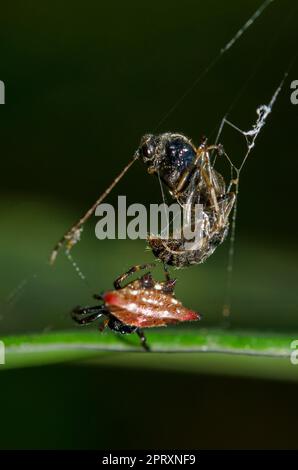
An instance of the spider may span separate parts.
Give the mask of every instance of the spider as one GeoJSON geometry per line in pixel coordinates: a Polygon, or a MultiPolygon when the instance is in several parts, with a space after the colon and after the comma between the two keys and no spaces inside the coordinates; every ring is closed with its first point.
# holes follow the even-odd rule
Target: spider
{"type": "MultiPolygon", "coordinates": [[[[213,167],[210,160],[210,151],[215,151],[219,155],[224,155],[228,158],[221,145],[208,145],[206,137],[197,148],[188,138],[181,134],[168,132],[158,135],[146,135],[142,137],[140,145],[132,159],[101,196],[95,202],[92,206],[63,236],[56,245],[51,254],[50,263],[53,264],[60,248],[65,245],[67,253],[78,242],[85,222],[92,216],[96,208],[112,190],[136,160],[142,159],[147,168],[148,173],[158,175],[168,189],[171,196],[182,206],[189,205],[189,225],[193,228],[196,222],[195,207],[198,203],[203,207],[202,214],[202,236],[199,245],[194,245],[192,249],[186,249],[186,240],[184,236],[165,239],[152,235],[148,237],[148,243],[154,255],[166,265],[171,265],[179,268],[204,262],[224,240],[227,236],[229,225],[229,216],[236,198],[235,194],[226,189],[224,178],[213,167]]],[[[232,179],[229,188],[234,181],[232,179]]]]}
{"type": "Polygon", "coordinates": [[[159,282],[155,281],[150,272],[144,273],[141,277],[122,286],[122,283],[131,275],[141,270],[145,270],[156,265],[152,264],[138,265],[134,266],[117,278],[114,282],[114,290],[106,292],[102,295],[94,295],[95,298],[104,301],[101,305],[89,307],[77,307],[71,312],[72,319],[81,325],[88,324],[104,316],[105,320],[100,327],[101,332],[106,327],[120,334],[126,334],[137,333],[145,350],[149,351],[149,347],[142,329],[143,328],[159,327],[186,321],[195,321],[201,318],[199,314],[184,307],[181,302],[175,298],[174,289],[176,283],[176,279],[171,279],[167,273],[165,281],[159,282]]]}

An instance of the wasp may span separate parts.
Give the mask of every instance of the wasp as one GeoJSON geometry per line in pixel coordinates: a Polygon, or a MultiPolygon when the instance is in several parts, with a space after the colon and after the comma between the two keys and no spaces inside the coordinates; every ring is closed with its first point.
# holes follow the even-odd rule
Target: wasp
{"type": "Polygon", "coordinates": [[[229,228],[229,216],[234,205],[236,197],[234,192],[230,191],[232,180],[227,190],[225,181],[222,175],[216,171],[211,163],[211,152],[215,152],[220,156],[224,155],[229,159],[221,145],[208,145],[207,138],[203,139],[201,144],[197,147],[193,144],[191,140],[182,134],[169,132],[158,135],[149,134],[142,137],[140,144],[132,159],[91,207],[61,238],[52,251],[50,262],[54,262],[60,247],[65,246],[67,252],[78,242],[85,222],[93,215],[96,208],[106,197],[129,169],[136,160],[142,160],[146,167],[149,174],[158,176],[167,188],[172,198],[182,206],[188,206],[189,219],[188,223],[192,228],[196,226],[196,213],[194,209],[199,203],[202,208],[202,234],[199,245],[195,245],[192,249],[186,249],[186,240],[183,236],[164,239],[157,236],[149,235],[148,242],[153,254],[166,265],[170,265],[179,268],[204,262],[225,239],[229,228]]]}
{"type": "Polygon", "coordinates": [[[199,320],[202,317],[196,312],[185,308],[180,301],[175,298],[174,287],[175,289],[176,279],[171,279],[167,273],[165,281],[158,282],[154,280],[150,272],[147,272],[137,279],[130,282],[125,285],[122,284],[129,276],[141,270],[146,270],[156,265],[154,264],[147,264],[143,265],[136,265],[120,276],[114,282],[114,290],[108,291],[101,295],[95,295],[94,297],[102,301],[100,305],[88,307],[77,307],[71,312],[72,319],[81,325],[85,325],[104,317],[104,321],[100,326],[100,331],[107,327],[116,332],[122,334],[128,334],[135,333],[140,337],[142,347],[149,352],[149,347],[143,329],[146,328],[159,327],[182,322],[199,320]]]}

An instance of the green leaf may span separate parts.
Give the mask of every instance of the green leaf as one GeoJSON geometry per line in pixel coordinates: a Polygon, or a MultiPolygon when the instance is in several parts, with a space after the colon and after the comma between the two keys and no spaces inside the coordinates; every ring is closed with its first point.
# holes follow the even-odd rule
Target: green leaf
{"type": "Polygon", "coordinates": [[[132,367],[201,373],[213,373],[279,379],[298,380],[298,368],[290,362],[292,350],[291,343],[298,335],[222,330],[176,330],[168,328],[162,331],[150,331],[147,336],[151,349],[150,353],[143,351],[136,336],[121,336],[108,332],[100,334],[96,331],[85,331],[81,330],[28,335],[24,336],[9,336],[2,339],[5,346],[5,365],[0,365],[0,370],[10,368],[45,365],[70,361],[82,361],[103,366],[132,367]]]}

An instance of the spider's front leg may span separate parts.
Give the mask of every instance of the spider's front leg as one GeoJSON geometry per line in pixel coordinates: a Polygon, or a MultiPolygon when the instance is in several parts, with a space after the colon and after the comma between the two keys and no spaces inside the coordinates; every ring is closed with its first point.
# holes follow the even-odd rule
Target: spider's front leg
{"type": "Polygon", "coordinates": [[[114,286],[116,290],[122,289],[122,283],[129,277],[135,273],[139,271],[149,269],[155,267],[156,264],[154,263],[149,263],[141,265],[136,265],[131,268],[126,272],[117,278],[114,282],[114,286]]]}

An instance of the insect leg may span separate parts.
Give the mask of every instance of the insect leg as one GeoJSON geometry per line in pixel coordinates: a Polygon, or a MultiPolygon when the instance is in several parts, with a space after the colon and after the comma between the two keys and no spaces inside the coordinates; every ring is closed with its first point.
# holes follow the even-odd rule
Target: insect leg
{"type": "Polygon", "coordinates": [[[104,306],[100,305],[101,306],[85,307],[77,307],[71,312],[71,316],[73,320],[82,325],[91,323],[99,318],[107,312],[104,306]]]}
{"type": "Polygon", "coordinates": [[[155,267],[155,263],[149,263],[141,265],[136,265],[131,268],[126,272],[117,278],[114,282],[114,286],[116,290],[121,289],[122,287],[122,282],[128,278],[128,277],[137,272],[141,270],[145,270],[146,269],[155,267]]]}
{"type": "Polygon", "coordinates": [[[137,328],[136,332],[140,339],[142,347],[148,352],[150,351],[150,348],[147,342],[146,336],[145,335],[143,331],[139,328],[137,328]]]}
{"type": "Polygon", "coordinates": [[[96,208],[108,195],[133,164],[139,157],[139,153],[136,153],[132,159],[125,167],[119,175],[115,178],[111,184],[99,197],[95,202],[87,211],[62,237],[57,243],[51,253],[50,260],[50,264],[54,263],[58,253],[61,248],[66,244],[66,250],[70,251],[73,246],[79,241],[83,226],[86,222],[93,214],[96,208]]]}
{"type": "Polygon", "coordinates": [[[184,186],[190,175],[197,166],[200,159],[205,150],[203,150],[205,149],[200,147],[197,149],[197,153],[196,157],[191,165],[186,168],[182,174],[182,175],[177,184],[174,194],[176,198],[178,198],[180,193],[184,186]]]}
{"type": "Polygon", "coordinates": [[[224,219],[227,220],[234,205],[236,198],[236,194],[233,192],[231,192],[226,195],[227,199],[225,200],[223,205],[224,219]]]}
{"type": "Polygon", "coordinates": [[[217,183],[214,179],[208,150],[207,149],[204,153],[204,165],[202,165],[200,169],[201,173],[206,185],[209,192],[209,197],[210,201],[213,205],[218,215],[219,213],[219,207],[216,194],[217,183]],[[205,170],[204,166],[205,164],[206,168],[205,170]]]}

